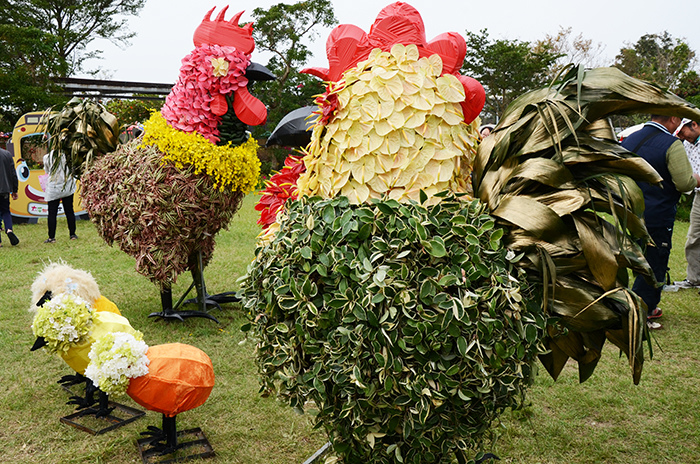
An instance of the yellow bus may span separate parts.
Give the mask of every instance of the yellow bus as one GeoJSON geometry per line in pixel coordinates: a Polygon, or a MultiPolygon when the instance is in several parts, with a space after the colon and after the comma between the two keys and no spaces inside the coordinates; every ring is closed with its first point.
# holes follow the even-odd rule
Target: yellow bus
{"type": "MultiPolygon", "coordinates": [[[[10,211],[13,217],[23,219],[27,222],[35,222],[39,218],[48,216],[48,205],[45,200],[39,177],[45,173],[43,167],[43,157],[47,152],[47,147],[41,123],[43,112],[29,112],[20,117],[13,130],[11,139],[6,143],[6,148],[12,154],[19,183],[18,194],[18,199],[10,201],[10,211]]],[[[74,209],[76,217],[88,214],[83,210],[80,200],[80,182],[74,198],[74,209]]],[[[63,216],[63,205],[59,204],[59,216],[63,216]]]]}

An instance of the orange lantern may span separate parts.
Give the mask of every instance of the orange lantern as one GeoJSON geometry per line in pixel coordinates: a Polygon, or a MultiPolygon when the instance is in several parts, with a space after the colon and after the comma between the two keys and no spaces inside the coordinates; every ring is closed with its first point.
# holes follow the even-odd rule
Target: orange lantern
{"type": "Polygon", "coordinates": [[[131,379],[127,392],[132,399],[145,408],[152,411],[160,412],[168,417],[173,417],[180,413],[197,407],[203,404],[208,398],[214,385],[215,379],[212,362],[208,356],[202,350],[186,344],[175,343],[152,346],[148,348],[146,355],[150,360],[149,373],[141,377],[131,379]]]}

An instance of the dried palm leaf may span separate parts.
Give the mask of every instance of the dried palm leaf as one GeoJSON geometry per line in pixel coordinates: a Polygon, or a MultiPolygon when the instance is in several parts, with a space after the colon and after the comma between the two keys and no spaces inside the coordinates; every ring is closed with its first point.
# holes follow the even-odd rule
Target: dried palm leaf
{"type": "MultiPolygon", "coordinates": [[[[66,156],[66,166],[70,174],[79,178],[86,167],[93,161],[96,156],[114,151],[117,147],[120,128],[117,118],[106,110],[104,106],[95,101],[82,99],[74,97],[58,112],[50,110],[43,115],[41,124],[45,126],[45,132],[49,134],[48,147],[55,155],[62,154],[66,156]]],[[[60,163],[53,163],[55,170],[60,163]]]]}
{"type": "Polygon", "coordinates": [[[573,65],[560,81],[549,87],[525,94],[511,104],[493,133],[479,146],[474,167],[474,187],[477,196],[489,205],[493,215],[510,228],[508,243],[515,252],[524,252],[529,259],[522,261],[549,286],[546,304],[553,315],[560,318],[559,329],[553,327],[546,341],[551,352],[541,360],[555,380],[569,357],[578,360],[581,382],[593,372],[606,337],[628,356],[635,384],[639,382],[643,361],[642,343],[646,310],[641,299],[628,290],[628,269],[654,279],[638,243],[649,239],[641,217],[645,203],[636,181],[659,183],[662,179],[648,163],[619,145],[607,117],[615,114],[652,113],[700,119],[700,110],[677,96],[648,83],[630,77],[615,68],[584,69],[573,65]]]}

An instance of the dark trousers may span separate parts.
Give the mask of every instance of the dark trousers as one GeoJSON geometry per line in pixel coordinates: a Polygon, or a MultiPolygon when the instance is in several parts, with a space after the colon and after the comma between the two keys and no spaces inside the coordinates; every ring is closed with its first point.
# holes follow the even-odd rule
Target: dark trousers
{"type": "Polygon", "coordinates": [[[672,245],[672,239],[673,227],[663,227],[659,228],[648,228],[648,231],[656,246],[648,246],[645,251],[645,256],[660,286],[656,287],[648,284],[642,276],[637,276],[632,288],[635,293],[640,296],[647,306],[649,312],[657,308],[661,298],[662,288],[665,281],[668,268],[668,264],[672,245]]]}
{"type": "Polygon", "coordinates": [[[57,217],[59,205],[62,201],[64,212],[66,217],[70,235],[74,235],[76,230],[76,225],[73,204],[73,194],[60,199],[53,200],[48,202],[48,230],[49,238],[55,238],[57,222],[57,217]]]}
{"type": "Polygon", "coordinates": [[[6,231],[13,228],[12,217],[10,211],[10,194],[6,193],[0,193],[0,215],[6,231]]]}

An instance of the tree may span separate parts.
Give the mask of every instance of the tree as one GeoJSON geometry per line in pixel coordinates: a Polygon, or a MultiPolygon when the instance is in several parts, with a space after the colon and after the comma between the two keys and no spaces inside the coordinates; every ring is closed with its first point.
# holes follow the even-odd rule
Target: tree
{"type": "Polygon", "coordinates": [[[580,65],[586,68],[593,68],[600,67],[605,65],[602,55],[604,48],[603,43],[595,43],[590,39],[585,39],[582,34],[572,37],[572,27],[565,28],[561,26],[558,32],[555,36],[547,34],[544,39],[536,42],[534,46],[534,50],[539,51],[547,51],[560,55],[553,64],[547,73],[550,80],[555,79],[568,64],[572,63],[580,65]]]}
{"type": "Polygon", "coordinates": [[[666,30],[661,34],[647,34],[643,36],[634,44],[620,50],[614,65],[627,74],[653,83],[668,89],[675,89],[680,83],[681,76],[692,69],[695,63],[696,53],[684,41],[672,37],[666,30]]]}
{"type": "Polygon", "coordinates": [[[313,40],[319,36],[318,27],[330,27],[337,23],[330,0],[309,0],[290,5],[281,3],[272,6],[268,9],[257,8],[252,11],[255,27],[253,32],[257,50],[271,52],[273,56],[266,66],[278,77],[275,81],[261,82],[256,84],[256,94],[265,95],[265,101],[268,106],[268,128],[273,127],[289,111],[312,103],[314,96],[324,91],[323,85],[318,79],[298,72],[312,55],[305,42],[313,40]]]}
{"type": "Polygon", "coordinates": [[[20,116],[28,111],[43,111],[47,108],[66,101],[57,88],[51,79],[65,71],[66,63],[58,56],[54,48],[56,37],[35,28],[22,28],[6,24],[0,24],[0,118],[3,122],[1,130],[10,131],[20,116]]]}
{"type": "Polygon", "coordinates": [[[34,28],[53,35],[56,39],[53,46],[59,57],[68,64],[58,76],[65,77],[72,75],[81,70],[85,60],[99,57],[102,52],[98,50],[86,53],[86,47],[94,40],[100,38],[108,40],[118,46],[125,46],[135,33],[126,31],[127,17],[138,13],[144,5],[146,0],[0,0],[0,7],[6,23],[22,28],[34,28]]]}
{"type": "Polygon", "coordinates": [[[528,42],[516,40],[491,40],[487,30],[483,29],[479,34],[466,31],[467,52],[462,70],[462,74],[475,78],[483,85],[486,91],[486,102],[483,115],[485,121],[497,121],[511,102],[525,92],[542,86],[548,82],[548,71],[561,55],[552,50],[549,45],[543,44],[540,48],[534,47],[528,42]]]}
{"type": "Polygon", "coordinates": [[[700,107],[700,77],[695,70],[692,70],[687,72],[682,76],[678,85],[675,90],[675,93],[682,98],[700,107]]]}
{"type": "Polygon", "coordinates": [[[164,103],[164,99],[147,99],[114,99],[105,103],[105,108],[116,117],[121,125],[128,126],[137,123],[143,123],[150,117],[153,111],[159,111],[162,107],[164,103]]]}

